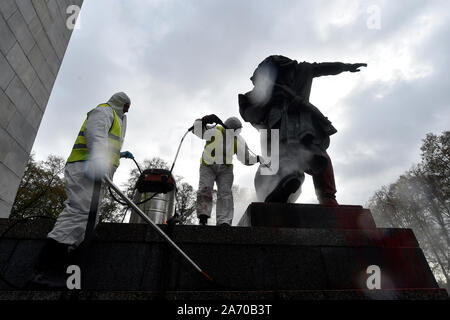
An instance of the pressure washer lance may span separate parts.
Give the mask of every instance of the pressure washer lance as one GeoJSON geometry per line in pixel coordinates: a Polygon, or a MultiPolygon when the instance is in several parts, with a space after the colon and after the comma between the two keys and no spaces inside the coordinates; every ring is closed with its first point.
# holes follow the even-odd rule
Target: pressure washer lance
{"type": "MultiPolygon", "coordinates": [[[[269,166],[271,166],[271,162],[270,162],[267,164],[261,163],[262,166],[266,167],[270,170],[272,171],[272,168],[269,166]]],[[[257,156],[257,154],[253,152],[250,148],[247,147],[247,148],[249,151],[251,153],[255,156],[257,156]]]]}
{"type": "Polygon", "coordinates": [[[149,218],[141,211],[139,207],[124,194],[122,192],[111,180],[107,175],[104,178],[104,180],[116,193],[120,195],[125,202],[140,215],[142,219],[152,226],[157,233],[169,243],[171,247],[175,249],[182,257],[200,273],[210,282],[213,282],[213,279],[205,272],[175,243],[149,218]]]}

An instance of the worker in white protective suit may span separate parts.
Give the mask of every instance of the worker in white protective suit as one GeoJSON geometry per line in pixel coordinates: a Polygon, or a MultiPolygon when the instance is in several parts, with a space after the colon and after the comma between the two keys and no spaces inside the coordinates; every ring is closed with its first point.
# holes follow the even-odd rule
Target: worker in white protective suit
{"type": "Polygon", "coordinates": [[[98,206],[104,194],[104,187],[100,188],[101,179],[107,174],[112,178],[119,164],[119,158],[134,158],[130,152],[120,152],[124,140],[126,129],[126,116],[131,104],[130,99],[125,93],[121,92],[113,95],[107,103],[99,105],[88,113],[79,133],[65,167],[65,177],[67,198],[64,209],[59,215],[53,229],[48,235],[48,240],[41,252],[36,269],[37,275],[34,279],[34,283],[51,286],[55,284],[55,275],[65,274],[64,265],[67,261],[68,253],[78,247],[84,240],[88,229],[93,230],[98,222],[98,206]],[[94,189],[95,181],[97,181],[99,194],[95,202],[94,189]],[[50,275],[46,277],[47,270],[50,275]]]}
{"type": "Polygon", "coordinates": [[[212,193],[215,181],[217,185],[216,225],[221,226],[231,226],[234,214],[234,207],[232,191],[232,187],[234,178],[233,171],[233,155],[236,154],[238,159],[245,165],[253,165],[258,162],[265,162],[261,156],[257,156],[250,152],[246,143],[240,134],[242,127],[240,120],[234,116],[228,119],[223,123],[216,115],[212,114],[199,119],[194,122],[193,133],[203,139],[207,141],[202,155],[199,176],[199,185],[197,193],[197,201],[196,206],[197,216],[201,225],[206,225],[208,220],[211,216],[212,206],[212,193]]]}

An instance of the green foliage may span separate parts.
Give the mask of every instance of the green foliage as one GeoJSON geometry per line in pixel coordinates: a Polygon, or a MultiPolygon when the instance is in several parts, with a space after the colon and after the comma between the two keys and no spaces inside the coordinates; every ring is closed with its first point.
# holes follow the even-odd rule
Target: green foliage
{"type": "MultiPolygon", "coordinates": [[[[65,189],[64,172],[66,161],[62,157],[51,155],[44,161],[36,161],[33,154],[31,155],[26,166],[24,174],[20,184],[18,190],[12,209],[10,217],[13,220],[36,215],[56,218],[65,207],[64,202],[67,198],[65,189]]],[[[101,202],[99,213],[99,222],[120,222],[122,218],[120,210],[120,205],[112,199],[107,191],[101,202]]]]}
{"type": "Polygon", "coordinates": [[[65,185],[63,179],[63,174],[65,165],[65,161],[60,157],[50,155],[46,161],[36,161],[33,154],[31,155],[26,166],[25,172],[19,186],[17,194],[14,202],[12,208],[10,219],[17,219],[34,215],[40,215],[44,216],[57,217],[64,207],[64,201],[66,200],[65,185]]]}

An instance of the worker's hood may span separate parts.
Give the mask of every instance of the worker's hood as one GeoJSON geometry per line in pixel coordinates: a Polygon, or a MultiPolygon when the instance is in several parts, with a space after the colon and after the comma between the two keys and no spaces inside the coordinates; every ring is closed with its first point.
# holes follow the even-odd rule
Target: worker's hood
{"type": "Polygon", "coordinates": [[[123,108],[125,104],[130,103],[131,105],[131,101],[130,99],[125,93],[121,92],[114,94],[107,103],[108,104],[115,110],[118,116],[118,117],[123,118],[124,115],[123,108]]]}

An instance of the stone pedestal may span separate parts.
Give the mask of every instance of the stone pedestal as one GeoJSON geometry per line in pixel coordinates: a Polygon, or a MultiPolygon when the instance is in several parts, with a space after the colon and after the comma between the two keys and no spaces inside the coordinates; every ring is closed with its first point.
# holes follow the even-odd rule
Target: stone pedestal
{"type": "MultiPolygon", "coordinates": [[[[161,226],[180,247],[206,272],[215,280],[213,286],[173,251],[150,226],[143,224],[100,224],[96,231],[98,236],[86,254],[86,259],[82,266],[82,290],[88,290],[85,299],[151,298],[184,299],[229,299],[316,299],[448,299],[446,291],[439,288],[412,231],[408,229],[369,228],[365,229],[329,228],[309,228],[178,226],[171,230],[165,225],[161,226]],[[378,265],[381,271],[381,290],[367,290],[367,268],[372,265],[378,265]],[[131,291],[142,293],[137,295],[131,291]]],[[[0,240],[0,269],[7,281],[21,287],[27,281],[38,254],[52,225],[49,220],[18,225],[0,240]]],[[[13,288],[0,279],[0,298],[10,297],[39,299],[42,295],[19,294],[12,292],[13,288]]],[[[0,222],[0,233],[7,227],[0,222]]],[[[55,300],[61,296],[55,293],[55,300]]]]}
{"type": "Polygon", "coordinates": [[[238,224],[240,226],[294,228],[323,228],[342,229],[375,229],[376,225],[369,210],[359,206],[344,205],[336,207],[331,207],[309,204],[261,203],[251,203],[238,224]]]}

